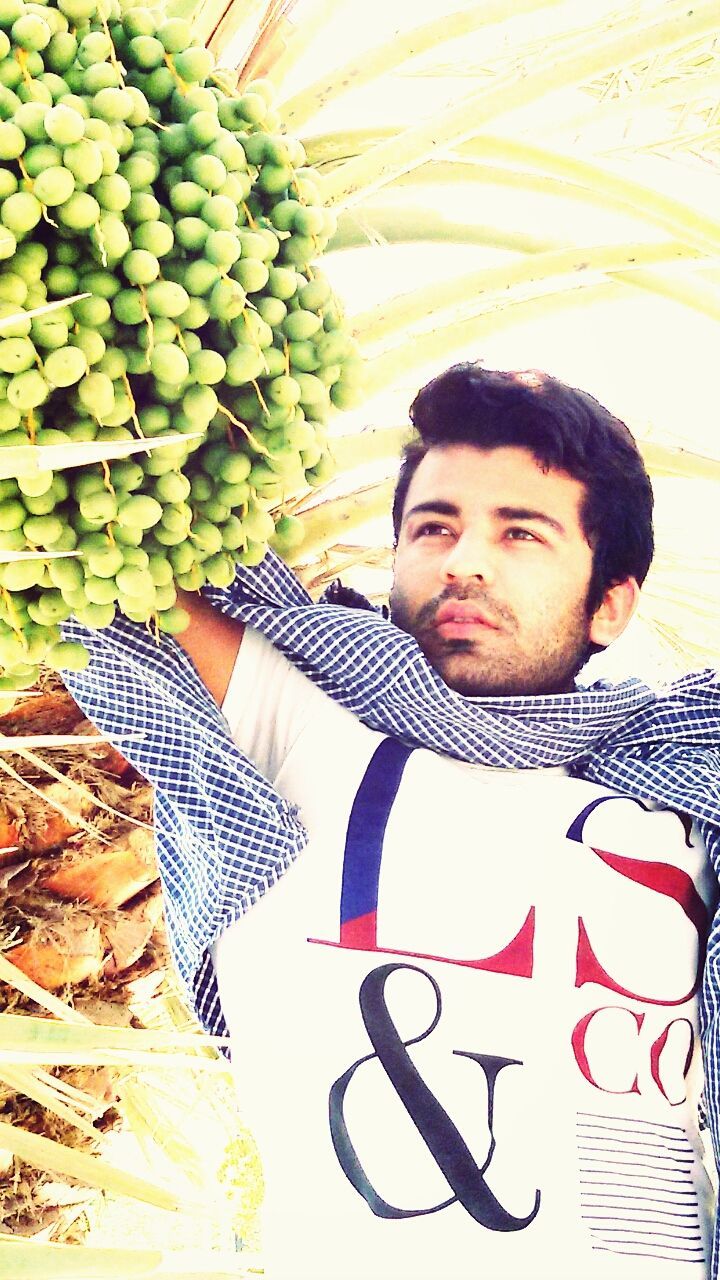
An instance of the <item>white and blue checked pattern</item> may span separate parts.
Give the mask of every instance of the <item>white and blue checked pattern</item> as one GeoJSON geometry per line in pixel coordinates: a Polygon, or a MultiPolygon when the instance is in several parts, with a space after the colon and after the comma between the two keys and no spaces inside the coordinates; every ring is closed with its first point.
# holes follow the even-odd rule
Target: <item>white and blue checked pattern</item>
{"type": "MultiPolygon", "coordinates": [[[[368,726],[409,743],[471,762],[497,767],[532,768],[566,765],[571,773],[634,797],[675,807],[697,819],[716,875],[720,880],[720,675],[710,670],[689,674],[659,693],[632,679],[614,687],[601,682],[570,694],[469,699],[449,690],[424,658],[416,642],[374,611],[312,602],[290,570],[271,552],[259,568],[239,569],[232,587],[203,592],[219,609],[257,628],[303,672],[368,726]]],[[[170,637],[154,638],[142,627],[120,618],[110,628],[93,632],[72,621],[63,625],[66,637],[84,641],[93,658],[86,672],[66,674],[66,685],[89,717],[155,787],[157,841],[170,941],[182,981],[202,1024],[214,1035],[226,1032],[208,948],[224,929],[254,903],[303,849],[307,837],[297,814],[235,746],[225,722],[180,646],[170,637]]],[[[707,1108],[716,1161],[720,1160],[720,911],[710,932],[702,993],[707,1108]]],[[[716,1232],[712,1276],[718,1277],[719,1240],[716,1232]]]]}

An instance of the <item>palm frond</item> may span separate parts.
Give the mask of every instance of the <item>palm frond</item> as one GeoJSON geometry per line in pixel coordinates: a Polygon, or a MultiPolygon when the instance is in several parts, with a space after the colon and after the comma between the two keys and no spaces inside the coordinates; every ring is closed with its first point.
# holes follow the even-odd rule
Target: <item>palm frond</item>
{"type": "Polygon", "coordinates": [[[260,56],[255,57],[253,47],[245,53],[239,64],[239,82],[242,87],[248,80],[261,76],[267,79],[281,91],[286,79],[323,29],[335,8],[336,0],[314,0],[310,6],[305,5],[299,18],[295,13],[295,5],[288,6],[282,16],[282,21],[276,24],[271,39],[267,40],[260,56]]]}
{"type": "Polygon", "coordinates": [[[31,445],[7,446],[0,450],[0,479],[33,475],[41,472],[67,469],[131,456],[136,453],[146,452],[199,438],[202,433],[185,435],[174,433],[163,437],[143,438],[139,440],[116,440],[66,443],[53,445],[31,445]]]}
{"type": "Polygon", "coordinates": [[[0,1272],[13,1280],[119,1280],[192,1280],[251,1280],[252,1276],[261,1274],[249,1259],[246,1265],[235,1253],[218,1251],[172,1251],[156,1249],[103,1248],[19,1241],[0,1233],[0,1272]]]}
{"type": "Polygon", "coordinates": [[[497,334],[502,328],[511,328],[517,324],[546,319],[553,313],[587,306],[596,301],[620,300],[627,297],[629,286],[609,280],[572,291],[564,289],[538,297],[515,301],[500,311],[452,322],[444,326],[439,326],[429,333],[416,336],[412,342],[367,359],[364,384],[369,399],[379,395],[411,373],[417,378],[420,370],[423,377],[441,368],[449,356],[460,358],[458,353],[472,349],[477,350],[484,337],[497,334]]]}
{"type": "MultiPolygon", "coordinates": [[[[97,1140],[98,1132],[76,1105],[70,1105],[57,1086],[55,1079],[42,1069],[18,1065],[0,1064],[0,1085],[32,1099],[49,1112],[77,1130],[93,1142],[97,1140]]],[[[79,1095],[83,1112],[94,1111],[94,1118],[103,1109],[96,1106],[96,1101],[88,1095],[79,1095]]]]}
{"type": "Polygon", "coordinates": [[[15,313],[0,317],[0,331],[17,323],[19,318],[26,320],[42,316],[66,307],[90,296],[87,292],[60,299],[27,310],[23,310],[21,314],[15,313]]]}
{"type": "Polygon", "coordinates": [[[298,513],[304,527],[304,539],[297,554],[287,556],[288,563],[305,562],[321,553],[348,533],[386,513],[390,504],[395,483],[391,478],[355,489],[351,494],[329,499],[298,513]]]}
{"type": "Polygon", "coordinates": [[[121,1064],[144,1062],[169,1066],[179,1063],[211,1071],[226,1070],[225,1061],[207,1053],[208,1047],[227,1043],[224,1037],[201,1037],[195,1032],[186,1033],[168,1030],[153,1031],[115,1026],[100,1026],[85,1020],[73,1023],[24,1015],[0,1013],[0,1061],[57,1065],[81,1063],[90,1065],[121,1064]]]}
{"type": "MultiPolygon", "coordinates": [[[[325,202],[344,208],[365,198],[381,187],[430,158],[438,149],[466,141],[499,116],[539,102],[550,94],[584,83],[594,75],[598,75],[634,58],[681,46],[713,32],[717,24],[717,10],[712,0],[697,5],[689,12],[686,5],[674,1],[666,5],[661,20],[633,20],[614,26],[609,33],[595,29],[595,40],[588,44],[588,34],[569,40],[564,55],[555,47],[518,78],[514,71],[498,77],[497,81],[470,94],[428,121],[404,131],[398,138],[379,144],[368,152],[349,161],[323,179],[322,192],[325,202]]],[[[720,242],[716,231],[715,244],[720,242]]]]}
{"type": "MultiPolygon", "coordinates": [[[[293,97],[281,102],[283,119],[289,129],[297,131],[339,95],[373,82],[407,61],[448,42],[456,40],[506,19],[508,12],[505,0],[482,0],[482,3],[447,13],[409,30],[401,30],[392,40],[385,40],[322,77],[293,97]]],[[[513,16],[557,5],[561,0],[514,0],[513,16]]]]}
{"type": "MultiPolygon", "coordinates": [[[[536,254],[515,263],[468,273],[442,284],[434,284],[377,305],[370,310],[353,317],[353,332],[363,347],[370,347],[389,337],[404,342],[417,325],[425,330],[447,314],[450,321],[490,312],[496,314],[519,298],[564,288],[573,289],[594,282],[601,273],[632,283],[635,271],[649,264],[658,265],[698,258],[696,253],[674,243],[654,244],[635,243],[576,247],[536,254]]],[[[720,319],[720,293],[712,296],[714,318],[720,319]]]]}
{"type": "MultiPolygon", "coordinates": [[[[236,70],[239,85],[265,75],[265,69],[273,64],[275,60],[287,46],[288,36],[293,28],[292,15],[297,6],[297,0],[269,0],[259,22],[255,28],[252,39],[237,61],[236,70]]],[[[227,25],[234,13],[238,24],[240,13],[246,20],[247,16],[236,3],[226,5],[226,13],[215,28],[208,44],[223,53],[238,28],[227,25]]]]}
{"type": "Polygon", "coordinates": [[[107,1161],[98,1159],[22,1128],[0,1120],[0,1147],[39,1169],[50,1170],[63,1176],[74,1178],[84,1184],[104,1191],[127,1196],[176,1213],[183,1207],[190,1211],[201,1206],[147,1180],[112,1166],[107,1161]]]}

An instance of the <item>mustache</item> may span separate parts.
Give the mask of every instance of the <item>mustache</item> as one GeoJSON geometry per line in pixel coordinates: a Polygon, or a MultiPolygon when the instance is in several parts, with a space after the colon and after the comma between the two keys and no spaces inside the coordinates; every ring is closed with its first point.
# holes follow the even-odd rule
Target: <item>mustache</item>
{"type": "Polygon", "coordinates": [[[420,628],[431,627],[441,606],[451,601],[473,601],[493,622],[503,623],[511,627],[516,624],[516,618],[510,609],[501,605],[483,588],[473,587],[457,588],[447,587],[438,595],[421,606],[415,618],[415,625],[420,628]]]}

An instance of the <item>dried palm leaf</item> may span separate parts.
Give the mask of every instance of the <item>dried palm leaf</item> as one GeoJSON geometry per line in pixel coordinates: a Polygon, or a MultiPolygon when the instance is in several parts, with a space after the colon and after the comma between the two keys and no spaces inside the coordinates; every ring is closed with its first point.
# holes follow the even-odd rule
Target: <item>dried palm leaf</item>
{"type": "Polygon", "coordinates": [[[94,806],[94,798],[86,789],[68,785],[67,780],[63,779],[58,786],[41,790],[11,766],[0,754],[0,770],[20,784],[39,799],[57,811],[64,822],[46,820],[46,835],[39,840],[42,846],[48,848],[59,843],[69,835],[81,830],[97,836],[101,841],[105,839],[96,827],[85,820],[83,813],[89,813],[94,806]]]}
{"type": "MultiPolygon", "coordinates": [[[[104,962],[104,946],[101,928],[89,913],[75,910],[71,913],[62,911],[44,912],[27,928],[30,910],[24,911],[25,935],[22,941],[7,948],[7,956],[13,964],[46,989],[55,991],[66,990],[89,980],[97,981],[102,973],[104,962]]],[[[12,914],[6,913],[6,925],[13,923],[12,914]]]]}
{"type": "MultiPolygon", "coordinates": [[[[366,571],[371,570],[380,571],[382,575],[382,582],[377,594],[378,601],[386,601],[392,568],[393,553],[391,548],[376,546],[367,546],[336,543],[311,564],[297,566],[296,572],[300,580],[314,599],[318,598],[329,584],[354,570],[366,571]]],[[[374,599],[372,591],[367,598],[374,599]]],[[[351,581],[356,580],[354,573],[351,581]]]]}
{"type": "Polygon", "coordinates": [[[181,1197],[170,1191],[78,1151],[0,1120],[0,1148],[9,1151],[15,1156],[38,1168],[51,1171],[105,1191],[128,1196],[170,1211],[199,1209],[206,1207],[195,1198],[181,1197]]]}
{"type": "Polygon", "coordinates": [[[222,1280],[244,1280],[263,1273],[253,1267],[250,1260],[246,1266],[235,1252],[209,1251],[171,1251],[155,1249],[119,1249],[70,1246],[18,1241],[11,1236],[0,1234],[0,1272],[13,1280],[119,1280],[197,1280],[209,1280],[210,1276],[222,1280]]]}
{"type": "MultiPolygon", "coordinates": [[[[4,742],[0,739],[0,750],[11,751],[15,753],[22,759],[34,765],[42,771],[59,782],[77,797],[83,811],[88,812],[90,808],[95,807],[105,812],[141,827],[152,830],[151,824],[134,817],[106,803],[97,795],[77,783],[65,773],[61,773],[46,761],[30,750],[17,739],[11,738],[4,742]]],[[[36,746],[77,746],[81,740],[73,736],[63,739],[49,742],[41,735],[36,742],[36,746]]],[[[89,735],[86,740],[89,745],[94,745],[97,739],[95,735],[89,735]]],[[[48,787],[43,794],[47,798],[48,787]]],[[[84,828],[92,832],[96,828],[84,828]]],[[[62,812],[59,805],[54,805],[62,812]]]]}
{"type": "Polygon", "coordinates": [[[280,20],[275,23],[271,39],[266,40],[261,56],[255,56],[254,48],[255,40],[240,60],[238,70],[238,80],[241,88],[250,80],[259,76],[267,78],[281,90],[290,73],[321,31],[336,6],[336,0],[313,0],[312,6],[304,6],[301,19],[295,15],[296,4],[286,7],[280,20]]]}
{"type": "MultiPolygon", "coordinates": [[[[31,1098],[42,1107],[82,1133],[94,1143],[99,1139],[98,1131],[85,1117],[76,1106],[71,1105],[62,1097],[56,1079],[41,1069],[5,1064],[0,1067],[0,1085],[31,1098]]],[[[101,1110],[91,1096],[75,1091],[82,1100],[84,1111],[89,1111],[95,1119],[101,1110]]]]}
{"type": "MultiPolygon", "coordinates": [[[[238,60],[235,68],[239,84],[265,75],[265,71],[287,46],[288,37],[293,28],[291,16],[297,5],[297,0],[269,0],[265,7],[260,20],[255,27],[251,43],[238,60]]],[[[232,2],[226,6],[225,13],[213,32],[208,46],[222,53],[240,27],[241,21],[246,21],[248,16],[242,7],[232,2]],[[234,18],[234,26],[227,24],[234,18]]]]}
{"type": "Polygon", "coordinates": [[[71,1025],[65,1021],[10,1014],[0,1012],[0,1061],[35,1063],[39,1065],[71,1065],[84,1064],[97,1066],[140,1062],[191,1065],[212,1071],[227,1070],[224,1061],[208,1054],[208,1047],[227,1044],[225,1037],[199,1037],[196,1032],[189,1033],[162,1030],[156,1031],[97,1026],[84,1019],[71,1025]]]}
{"type": "MultiPolygon", "coordinates": [[[[18,990],[30,1001],[60,1020],[77,1026],[85,1024],[89,1021],[80,1011],[67,1004],[27,975],[20,969],[0,950],[0,981],[18,990]]],[[[0,1048],[0,1062],[2,1057],[0,1048]]]]}

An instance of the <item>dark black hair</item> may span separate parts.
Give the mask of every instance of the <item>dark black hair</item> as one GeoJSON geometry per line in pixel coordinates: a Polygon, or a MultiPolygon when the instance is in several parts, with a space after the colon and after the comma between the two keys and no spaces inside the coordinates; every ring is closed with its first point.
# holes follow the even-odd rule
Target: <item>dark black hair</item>
{"type": "Polygon", "coordinates": [[[397,541],[408,488],[419,463],[430,449],[464,443],[483,449],[512,446],[528,449],[543,468],[562,470],[586,486],[580,513],[582,528],[594,555],[587,602],[588,615],[594,614],[608,588],[633,576],[641,585],[651,564],[654,546],[652,523],[653,496],[650,481],[633,437],[626,426],[590,395],[539,371],[513,372],[487,370],[475,363],[461,363],[440,374],[419,391],[409,412],[418,437],[405,448],[393,504],[393,522],[397,541]]]}

